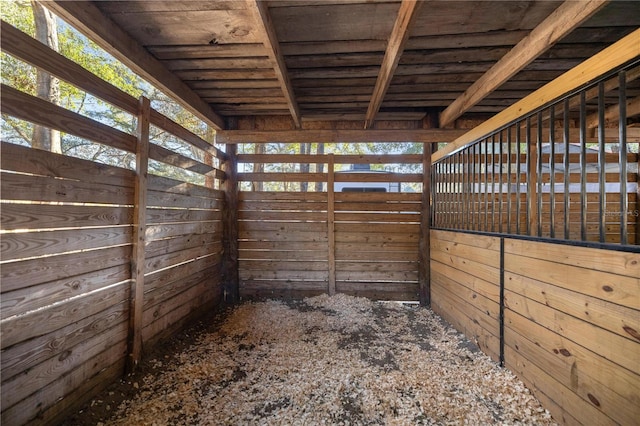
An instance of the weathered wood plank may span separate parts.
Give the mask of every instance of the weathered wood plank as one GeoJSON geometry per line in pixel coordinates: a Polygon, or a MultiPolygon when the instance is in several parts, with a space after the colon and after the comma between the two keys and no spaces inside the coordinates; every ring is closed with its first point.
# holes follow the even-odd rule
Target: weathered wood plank
{"type": "Polygon", "coordinates": [[[131,245],[118,246],[78,253],[73,253],[6,263],[0,269],[0,277],[2,281],[2,289],[3,293],[39,284],[84,274],[120,265],[128,265],[131,255],[131,245]]]}
{"type": "Polygon", "coordinates": [[[298,130],[276,131],[259,131],[231,130],[218,132],[216,136],[216,143],[236,144],[243,143],[264,143],[277,142],[281,143],[298,142],[313,142],[336,143],[345,142],[362,143],[374,141],[379,142],[421,142],[425,143],[448,142],[462,135],[465,131],[455,129],[432,129],[426,130],[419,129],[415,130],[298,130]]]}
{"type": "Polygon", "coordinates": [[[0,158],[2,170],[13,171],[43,176],[62,178],[81,181],[87,183],[95,183],[126,187],[133,187],[134,181],[134,174],[131,170],[110,166],[37,149],[1,142],[0,147],[2,154],[0,158]]]}
{"type": "Polygon", "coordinates": [[[17,118],[67,133],[111,147],[133,153],[135,145],[135,137],[129,134],[108,126],[39,98],[27,94],[6,85],[2,84],[1,90],[3,99],[2,112],[17,118]]]}
{"type": "Polygon", "coordinates": [[[50,424],[57,424],[61,422],[67,417],[68,413],[80,409],[93,395],[97,395],[111,383],[121,377],[124,371],[126,347],[124,339],[120,342],[113,342],[113,348],[93,358],[94,363],[90,365],[84,364],[59,380],[39,390],[30,397],[3,411],[1,419],[2,423],[11,424],[31,424],[44,426],[50,424]]]}
{"type": "Polygon", "coordinates": [[[103,184],[61,179],[53,179],[49,177],[21,175],[3,172],[0,175],[3,199],[10,200],[79,203],[95,203],[129,205],[133,203],[133,192],[132,188],[103,184]]]}
{"type": "Polygon", "coordinates": [[[220,210],[220,200],[216,198],[204,198],[193,196],[167,192],[161,192],[153,190],[148,190],[148,206],[153,207],[169,207],[190,208],[216,210],[220,210]]]}
{"type": "Polygon", "coordinates": [[[215,242],[210,244],[177,251],[146,259],[145,264],[145,271],[149,273],[188,261],[204,256],[210,256],[222,253],[222,244],[219,242],[215,242]]]}
{"type": "Polygon", "coordinates": [[[2,353],[3,382],[29,369],[72,348],[81,342],[93,336],[106,331],[115,324],[127,322],[128,313],[128,305],[126,301],[112,306],[103,311],[90,316],[47,334],[36,338],[30,339],[5,349],[2,353]]]}
{"type": "Polygon", "coordinates": [[[185,209],[174,209],[148,208],[146,214],[146,220],[148,224],[156,224],[180,222],[200,222],[217,221],[221,220],[221,210],[207,210],[185,209]]]}
{"type": "Polygon", "coordinates": [[[307,192],[303,193],[297,192],[281,192],[255,191],[244,191],[239,193],[239,200],[242,201],[246,200],[257,201],[301,201],[299,202],[315,201],[325,203],[327,202],[327,194],[322,192],[307,192]]]}
{"type": "Polygon", "coordinates": [[[127,264],[123,264],[93,271],[32,286],[27,286],[11,291],[5,290],[3,281],[3,290],[0,302],[0,318],[5,319],[12,316],[22,314],[58,303],[72,297],[80,296],[85,293],[109,286],[130,279],[130,272],[127,264]]]}
{"type": "Polygon", "coordinates": [[[1,214],[2,230],[12,230],[27,229],[31,230],[78,227],[101,227],[130,224],[132,219],[132,211],[131,207],[118,206],[114,207],[104,206],[51,205],[43,204],[35,206],[31,204],[19,204],[3,203],[1,214]]]}
{"type": "Polygon", "coordinates": [[[131,244],[131,227],[126,226],[122,227],[93,228],[74,230],[60,230],[36,232],[10,233],[4,235],[0,244],[0,253],[3,260],[15,260],[23,258],[56,254],[72,251],[102,248],[111,246],[131,244]]]}
{"type": "Polygon", "coordinates": [[[63,302],[43,310],[32,311],[28,314],[10,318],[3,322],[1,346],[5,349],[15,344],[38,336],[42,336],[108,308],[128,300],[128,283],[119,283],[121,284],[90,292],[80,297],[63,302]]]}
{"type": "Polygon", "coordinates": [[[223,200],[224,196],[222,191],[210,188],[204,186],[196,185],[156,175],[150,175],[148,179],[148,184],[149,190],[160,192],[172,193],[184,195],[188,195],[192,197],[198,197],[212,199],[223,200]]]}
{"type": "Polygon", "coordinates": [[[211,234],[217,234],[222,235],[223,226],[221,221],[201,221],[198,222],[167,223],[147,226],[145,231],[146,239],[149,242],[159,240],[164,238],[168,238],[186,235],[211,234]]]}

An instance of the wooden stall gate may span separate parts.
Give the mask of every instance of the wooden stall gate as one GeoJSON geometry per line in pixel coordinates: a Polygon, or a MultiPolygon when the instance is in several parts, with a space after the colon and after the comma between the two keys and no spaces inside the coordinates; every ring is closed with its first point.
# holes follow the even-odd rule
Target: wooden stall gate
{"type": "MultiPolygon", "coordinates": [[[[352,181],[375,179],[379,181],[410,182],[422,182],[422,173],[386,173],[367,176],[356,173],[333,173],[334,163],[345,163],[377,161],[382,163],[398,161],[399,157],[347,156],[320,155],[314,157],[313,162],[328,164],[328,173],[240,173],[240,182],[270,181],[291,182],[311,181],[323,183],[324,192],[297,192],[241,191],[239,198],[239,267],[241,296],[299,297],[338,292],[375,299],[419,301],[419,275],[422,193],[416,192],[334,192],[334,181],[352,181]]],[[[259,161],[301,162],[300,158],[264,155],[259,161]]],[[[405,156],[402,161],[422,162],[422,155],[405,156]]],[[[239,155],[239,161],[256,161],[256,155],[239,155]]]]}

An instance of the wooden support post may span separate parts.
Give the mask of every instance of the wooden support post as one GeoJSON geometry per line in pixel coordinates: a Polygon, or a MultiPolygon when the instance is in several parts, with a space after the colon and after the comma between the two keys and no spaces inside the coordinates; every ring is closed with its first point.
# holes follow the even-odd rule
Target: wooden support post
{"type": "MultiPolygon", "coordinates": [[[[215,188],[215,170],[210,172],[205,175],[205,186],[209,188],[215,188]]],[[[211,126],[207,126],[206,140],[213,145],[215,138],[215,130],[211,126]]],[[[215,166],[215,160],[213,154],[209,152],[204,152],[204,163],[211,166],[215,166]]]]}
{"type": "Polygon", "coordinates": [[[225,178],[222,184],[222,189],[225,196],[225,200],[222,214],[223,228],[223,248],[222,273],[224,292],[224,301],[230,303],[235,303],[239,301],[239,276],[238,253],[238,237],[239,233],[238,216],[239,195],[238,190],[237,159],[237,145],[226,144],[226,159],[222,164],[222,169],[225,173],[225,178]]]}
{"type": "Polygon", "coordinates": [[[420,304],[423,306],[430,306],[430,248],[431,200],[431,165],[432,145],[425,142],[423,150],[423,174],[422,207],[419,242],[419,275],[418,279],[419,297],[420,304]]]}
{"type": "Polygon", "coordinates": [[[334,204],[335,200],[334,185],[334,157],[332,153],[328,154],[327,175],[327,198],[328,202],[327,209],[327,216],[328,248],[328,292],[332,297],[336,292],[336,280],[335,247],[335,223],[334,204]]]}
{"type": "Polygon", "coordinates": [[[137,126],[136,169],[134,200],[133,233],[133,248],[131,262],[131,284],[128,339],[128,346],[127,371],[133,372],[141,359],[142,353],[142,338],[144,293],[145,257],[145,245],[147,197],[147,182],[149,149],[150,100],[142,96],[139,101],[139,108],[137,126]]]}

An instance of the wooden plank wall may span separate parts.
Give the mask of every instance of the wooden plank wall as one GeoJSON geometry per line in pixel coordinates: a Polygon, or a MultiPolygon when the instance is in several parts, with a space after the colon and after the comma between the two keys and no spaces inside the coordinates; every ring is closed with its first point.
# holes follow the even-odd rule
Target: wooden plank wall
{"type": "Polygon", "coordinates": [[[434,311],[466,335],[494,360],[498,362],[500,353],[500,327],[499,323],[500,303],[500,242],[498,237],[491,237],[445,231],[432,230],[430,239],[431,263],[431,306],[434,311]]]}
{"type": "Polygon", "coordinates": [[[240,192],[239,217],[239,269],[241,297],[259,296],[280,297],[306,297],[327,292],[328,282],[327,192],[240,192]]]}
{"type": "Polygon", "coordinates": [[[133,369],[144,351],[197,315],[215,306],[222,298],[220,271],[222,192],[213,188],[225,174],[216,168],[215,158],[222,159],[226,156],[205,140],[152,109],[147,99],[135,99],[21,32],[3,23],[3,45],[17,58],[21,58],[110,103],[138,120],[137,134],[126,133],[2,84],[2,114],[69,134],[108,149],[116,149],[123,156],[136,155],[135,171],[1,142],[1,213],[0,274],[1,388],[1,424],[55,424],[124,373],[126,364],[133,369]],[[153,175],[147,165],[150,159],[179,169],[188,170],[203,186],[153,175]],[[174,150],[148,141],[150,124],[184,142],[183,147],[174,150]]]}
{"type": "Polygon", "coordinates": [[[336,271],[336,291],[353,295],[385,300],[418,300],[418,244],[420,232],[421,200],[421,193],[359,193],[337,192],[335,196],[335,249],[336,271]]]}
{"type": "MultiPolygon", "coordinates": [[[[640,416],[640,271],[640,253],[509,238],[504,238],[504,343],[503,350],[505,366],[518,375],[550,411],[557,421],[564,424],[635,424],[640,416]]],[[[500,302],[499,238],[447,231],[431,231],[432,265],[431,283],[433,308],[465,334],[477,340],[483,350],[497,361],[499,323],[493,317],[500,302]],[[487,336],[494,342],[493,349],[477,336],[487,336]],[[483,291],[488,287],[493,297],[490,304],[483,291]],[[472,259],[482,259],[481,264],[474,264],[472,259]]]]}
{"type": "Polygon", "coordinates": [[[2,143],[2,230],[1,305],[2,424],[21,425],[38,416],[42,424],[55,418],[76,400],[95,392],[122,374],[127,350],[131,249],[131,229],[133,194],[133,172],[38,150],[2,143]]]}

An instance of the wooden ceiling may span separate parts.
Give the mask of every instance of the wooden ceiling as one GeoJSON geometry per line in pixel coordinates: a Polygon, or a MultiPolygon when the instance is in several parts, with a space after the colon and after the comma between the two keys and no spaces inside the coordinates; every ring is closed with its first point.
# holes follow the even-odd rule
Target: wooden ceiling
{"type": "Polygon", "coordinates": [[[420,119],[428,113],[439,117],[441,126],[451,125],[459,118],[485,118],[497,113],[640,26],[640,4],[636,1],[407,1],[359,0],[241,1],[130,1],[54,2],[54,11],[106,46],[112,53],[185,102],[192,110],[219,128],[224,128],[226,118],[236,116],[289,115],[298,127],[305,120],[361,120],[364,126],[371,126],[376,119],[420,119]]]}

